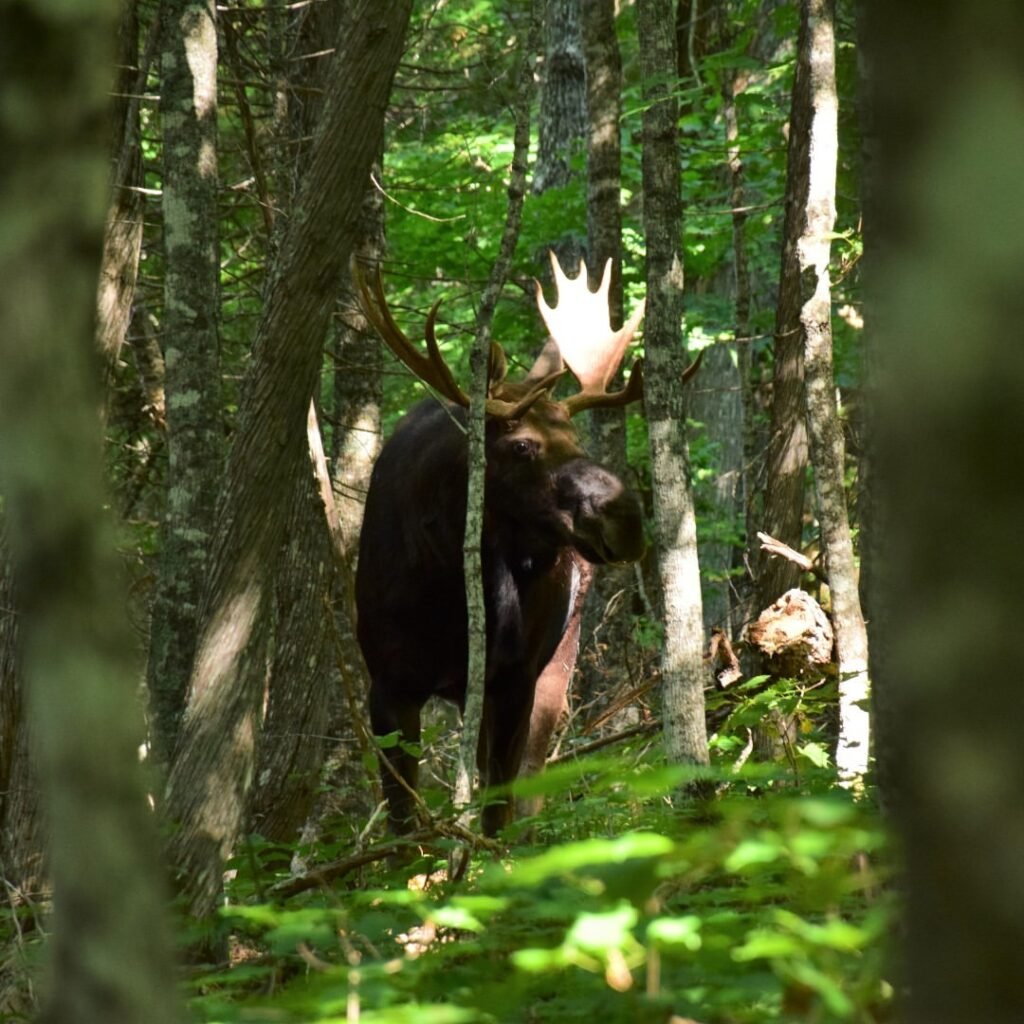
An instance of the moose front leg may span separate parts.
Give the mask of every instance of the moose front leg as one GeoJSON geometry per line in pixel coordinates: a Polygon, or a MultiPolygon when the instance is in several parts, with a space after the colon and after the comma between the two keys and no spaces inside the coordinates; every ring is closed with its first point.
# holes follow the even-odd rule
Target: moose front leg
{"type": "MultiPolygon", "coordinates": [[[[478,751],[478,766],[483,787],[501,786],[511,782],[516,778],[526,745],[533,701],[533,686],[520,681],[519,685],[495,688],[496,692],[486,694],[484,702],[478,751]]],[[[482,831],[487,836],[494,836],[513,819],[513,801],[510,795],[506,794],[496,798],[485,806],[482,813],[482,831]]]]}
{"type": "Polygon", "coordinates": [[[383,794],[388,804],[390,830],[401,836],[412,830],[417,823],[416,802],[413,793],[417,792],[419,760],[404,747],[407,745],[420,743],[421,709],[417,704],[396,701],[389,690],[374,683],[370,688],[369,707],[372,728],[376,737],[396,732],[400,734],[401,744],[382,751],[387,763],[382,760],[380,768],[383,794]]]}

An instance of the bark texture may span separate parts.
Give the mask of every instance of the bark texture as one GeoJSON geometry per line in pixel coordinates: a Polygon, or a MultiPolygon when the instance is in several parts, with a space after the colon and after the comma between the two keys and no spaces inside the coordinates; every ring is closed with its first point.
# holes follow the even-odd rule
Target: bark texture
{"type": "MultiPolygon", "coordinates": [[[[609,294],[609,322],[615,330],[623,324],[624,302],[622,275],[621,136],[622,61],[616,33],[616,6],[614,0],[593,0],[583,5],[582,20],[587,96],[587,171],[588,267],[591,288],[598,287],[606,261],[613,261],[609,294]]],[[[594,582],[583,610],[583,633],[587,650],[581,664],[584,701],[629,683],[625,668],[628,661],[634,579],[634,568],[606,566],[593,575],[594,582]]],[[[626,452],[626,411],[620,407],[591,410],[587,417],[588,449],[594,459],[624,479],[628,478],[626,452]]],[[[622,371],[617,372],[614,387],[622,386],[622,371]]]]}
{"type": "Polygon", "coordinates": [[[358,236],[359,212],[371,163],[381,148],[384,112],[410,12],[410,0],[364,1],[351,4],[338,34],[323,116],[312,146],[310,164],[280,248],[241,401],[238,431],[227,462],[224,499],[219,509],[209,580],[200,615],[199,639],[179,748],[168,786],[168,816],[179,825],[171,851],[180,886],[195,914],[210,913],[219,891],[221,866],[241,828],[254,769],[262,693],[258,674],[247,672],[244,659],[261,606],[271,593],[268,575],[282,540],[290,499],[302,470],[307,410],[317,381],[323,343],[341,279],[358,236]]]}
{"type": "Polygon", "coordinates": [[[879,742],[897,784],[886,790],[906,856],[905,1001],[899,1016],[910,1024],[1012,1024],[1024,1015],[1024,806],[1019,789],[1024,773],[1024,689],[1014,668],[1023,612],[1024,547],[1021,543],[1021,483],[1024,473],[1024,352],[1019,325],[1024,321],[1024,121],[1022,117],[1024,8],[990,0],[966,6],[946,0],[930,5],[925,19],[915,3],[870,1],[867,27],[878,160],[872,188],[867,322],[884,376],[874,404],[879,416],[877,493],[881,506],[872,580],[872,656],[879,742]]]}
{"type": "Polygon", "coordinates": [[[195,651],[199,609],[208,563],[216,503],[223,470],[223,440],[218,333],[219,303],[219,264],[217,218],[217,26],[214,0],[170,0],[163,12],[162,94],[164,259],[166,264],[162,329],[168,462],[159,577],[153,599],[148,677],[151,696],[154,761],[166,773],[174,750],[195,651]]]}
{"type": "Polygon", "coordinates": [[[678,172],[677,109],[672,86],[676,65],[674,10],[670,0],[638,0],[638,31],[646,108],[643,117],[643,170],[644,228],[647,252],[647,303],[645,338],[647,364],[645,404],[649,427],[658,561],[664,598],[666,636],[662,660],[665,737],[670,760],[704,764],[709,760],[704,710],[703,629],[694,508],[689,477],[683,374],[686,358],[681,336],[683,269],[680,241],[682,234],[682,212],[678,172]]]}
{"type": "Polygon", "coordinates": [[[5,5],[0,14],[0,63],[5,71],[5,96],[18,98],[0,109],[0,145],[5,155],[0,171],[0,357],[0,488],[4,495],[19,610],[23,675],[43,807],[48,826],[49,863],[56,899],[47,949],[52,974],[40,1020],[45,1023],[161,1024],[179,1019],[152,814],[147,806],[137,751],[142,735],[142,710],[136,699],[136,672],[112,527],[105,521],[95,317],[106,195],[108,144],[104,136],[116,11],[113,4],[94,2],[74,5],[5,5]]]}
{"type": "MultiPolygon", "coordinates": [[[[807,203],[811,106],[809,50],[806,19],[802,19],[797,45],[797,58],[789,123],[783,244],[774,334],[771,418],[763,510],[758,529],[800,551],[808,450],[804,394],[804,347],[800,319],[801,299],[800,268],[797,246],[803,229],[807,203]]],[[[757,570],[757,595],[755,612],[772,604],[783,593],[799,585],[799,569],[785,559],[770,558],[756,547],[750,557],[757,570]]],[[[756,535],[749,536],[748,544],[755,544],[756,535]]]]}
{"type": "Polygon", "coordinates": [[[571,166],[574,156],[583,153],[586,134],[586,88],[581,17],[583,0],[538,0],[542,8],[544,59],[539,118],[538,152],[533,174],[533,192],[539,194],[550,188],[564,185],[571,179],[571,166]]]}
{"type": "MultiPolygon", "coordinates": [[[[708,520],[725,525],[719,534],[710,536],[700,547],[699,556],[703,582],[703,613],[706,632],[721,627],[729,637],[737,637],[744,619],[734,617],[735,601],[731,571],[738,560],[737,528],[745,502],[745,439],[747,430],[744,387],[750,376],[750,284],[745,237],[744,182],[736,94],[742,80],[737,73],[725,73],[722,84],[722,118],[725,130],[726,160],[732,225],[734,328],[736,346],[713,345],[705,354],[700,374],[693,383],[692,417],[703,425],[713,449],[718,472],[702,497],[709,505],[708,520]]],[[[719,21],[724,21],[725,10],[719,10],[719,21]]],[[[724,31],[718,33],[725,43],[724,31]]]]}
{"type": "Polygon", "coordinates": [[[97,301],[97,344],[109,376],[115,365],[128,332],[141,252],[143,226],[142,161],[138,97],[145,84],[139,68],[139,23],[137,3],[132,0],[123,4],[117,39],[117,72],[111,114],[112,191],[105,229],[97,301]]]}
{"type": "Polygon", "coordinates": [[[798,247],[802,284],[809,291],[799,312],[805,348],[807,419],[817,498],[817,508],[830,593],[839,677],[839,734],[835,762],[845,784],[859,785],[868,767],[870,727],[868,717],[867,634],[860,604],[857,573],[844,488],[845,454],[833,370],[829,261],[835,216],[835,194],[838,151],[838,105],[835,84],[834,8],[831,0],[804,0],[801,17],[807,20],[812,108],[808,197],[805,225],[798,247]]]}
{"type": "MultiPolygon", "coordinates": [[[[334,573],[324,509],[308,451],[306,472],[300,475],[293,495],[274,581],[274,644],[269,670],[269,688],[266,714],[262,728],[257,786],[252,815],[252,828],[268,839],[294,843],[314,804],[325,756],[329,710],[329,653],[327,625],[330,614],[329,599],[334,573]]],[[[306,430],[319,432],[315,417],[311,416],[306,430]]],[[[318,435],[312,444],[321,447],[318,435]]]]}

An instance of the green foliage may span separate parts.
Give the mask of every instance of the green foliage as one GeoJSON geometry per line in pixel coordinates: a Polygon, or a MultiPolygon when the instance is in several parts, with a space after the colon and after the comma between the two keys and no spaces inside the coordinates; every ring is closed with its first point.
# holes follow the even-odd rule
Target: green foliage
{"type": "Polygon", "coordinates": [[[519,838],[502,858],[477,864],[463,883],[405,884],[413,872],[435,872],[441,863],[429,857],[407,868],[377,868],[346,888],[307,894],[282,906],[255,899],[238,904],[238,893],[255,892],[240,861],[234,901],[223,911],[235,934],[236,966],[194,983],[193,1010],[202,1021],[336,1021],[357,1003],[361,1020],[514,1021],[664,1021],[670,1013],[707,1022],[870,1021],[885,1013],[892,996],[881,963],[893,908],[884,890],[888,854],[872,801],[838,790],[828,770],[795,775],[787,769],[743,768],[734,773],[731,754],[720,744],[715,755],[719,797],[696,805],[680,793],[689,771],[651,757],[625,754],[570,762],[517,787],[524,794],[546,794],[548,802],[541,814],[509,832],[519,838]]]}

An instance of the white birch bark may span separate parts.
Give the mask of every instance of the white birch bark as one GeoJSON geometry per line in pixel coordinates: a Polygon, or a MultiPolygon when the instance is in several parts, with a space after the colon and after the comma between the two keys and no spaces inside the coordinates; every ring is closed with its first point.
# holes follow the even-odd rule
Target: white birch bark
{"type": "Polygon", "coordinates": [[[802,305],[808,431],[818,505],[818,513],[829,583],[839,676],[840,727],[836,755],[836,765],[844,785],[858,786],[868,767],[870,728],[868,711],[867,636],[859,597],[857,574],[844,491],[844,449],[834,386],[831,321],[830,240],[835,220],[835,192],[838,149],[838,106],[835,82],[835,42],[832,0],[804,0],[803,16],[808,19],[812,102],[808,199],[805,228],[797,247],[804,287],[814,286],[802,305]]]}

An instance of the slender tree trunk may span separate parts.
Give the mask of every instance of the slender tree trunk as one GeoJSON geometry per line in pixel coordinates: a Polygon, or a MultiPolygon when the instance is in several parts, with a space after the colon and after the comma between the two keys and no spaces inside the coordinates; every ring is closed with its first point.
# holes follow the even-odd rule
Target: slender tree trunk
{"type": "MultiPolygon", "coordinates": [[[[588,263],[591,287],[597,288],[607,260],[613,261],[609,294],[609,322],[615,330],[623,324],[624,299],[622,279],[621,146],[619,122],[621,118],[622,61],[616,33],[614,0],[587,0],[582,11],[588,114],[587,161],[588,263]]],[[[626,672],[635,587],[633,567],[606,567],[592,574],[593,584],[583,610],[583,632],[587,649],[581,664],[583,698],[589,702],[604,689],[606,697],[614,688],[628,684],[626,672]]],[[[589,451],[598,462],[625,478],[627,474],[626,443],[626,413],[622,407],[591,410],[587,418],[589,451]]],[[[621,370],[616,376],[621,387],[621,370]]]]}
{"type": "Polygon", "coordinates": [[[831,0],[805,0],[801,13],[808,23],[812,115],[809,144],[811,155],[806,223],[798,247],[803,287],[814,290],[805,298],[800,315],[805,343],[807,418],[825,562],[828,576],[839,678],[839,731],[836,762],[840,777],[846,784],[859,785],[868,767],[869,748],[867,635],[860,604],[857,575],[844,490],[845,459],[841,425],[836,404],[831,331],[830,241],[835,219],[835,191],[838,150],[838,105],[835,84],[834,8],[831,0]]]}
{"type": "Polygon", "coordinates": [[[217,32],[214,0],[171,0],[164,6],[162,78],[164,257],[166,263],[163,324],[168,462],[159,576],[153,602],[148,677],[152,704],[154,761],[166,773],[177,737],[194,655],[200,601],[207,572],[215,509],[223,468],[219,342],[219,264],[217,214],[217,32]]]}
{"type": "Polygon", "coordinates": [[[644,345],[647,353],[646,406],[650,437],[657,550],[664,599],[666,631],[662,661],[665,736],[669,760],[705,764],[709,761],[704,710],[703,630],[694,510],[688,470],[683,384],[684,350],[680,342],[682,307],[683,268],[681,248],[682,214],[678,168],[677,110],[672,88],[676,67],[674,10],[671,0],[638,0],[638,35],[642,61],[643,93],[647,105],[643,117],[643,170],[644,228],[647,251],[647,304],[644,345]]]}
{"type": "Polygon", "coordinates": [[[106,522],[94,324],[103,229],[107,145],[104,136],[116,11],[112,5],[95,2],[66,7],[6,5],[0,15],[0,56],[10,94],[21,98],[0,111],[0,221],[6,229],[0,253],[0,476],[17,587],[22,661],[40,789],[49,835],[49,868],[57,895],[48,949],[52,975],[41,1020],[47,1024],[157,1024],[180,1019],[162,897],[157,843],[136,752],[142,736],[142,710],[136,699],[136,669],[112,527],[106,522]]]}
{"type": "MultiPolygon", "coordinates": [[[[0,875],[7,905],[24,919],[22,932],[33,932],[40,923],[37,918],[24,915],[25,908],[44,907],[46,883],[44,856],[45,839],[39,803],[39,790],[30,757],[30,725],[27,714],[21,639],[22,619],[6,527],[6,517],[0,514],[0,875]]],[[[0,1018],[6,1014],[32,1016],[30,973],[30,960],[14,949],[0,948],[0,959],[8,966],[7,977],[0,981],[0,1018]]]]}
{"type": "MultiPolygon", "coordinates": [[[[800,267],[797,247],[806,215],[809,173],[809,151],[811,110],[809,45],[806,20],[802,20],[797,45],[797,59],[789,123],[783,244],[775,324],[771,419],[763,510],[759,529],[796,550],[801,550],[805,481],[808,456],[804,393],[804,347],[800,317],[801,304],[800,267]]],[[[769,556],[756,547],[750,556],[757,573],[757,611],[769,607],[780,595],[799,584],[799,568],[787,560],[769,556]]],[[[748,544],[756,545],[755,535],[748,538],[748,544]]]]}
{"type": "MultiPolygon", "coordinates": [[[[471,403],[467,419],[468,473],[466,522],[463,548],[467,603],[468,649],[467,685],[454,797],[456,806],[466,806],[472,797],[474,766],[478,761],[478,750],[483,708],[487,645],[481,547],[486,469],[485,416],[493,315],[512,262],[519,237],[527,183],[530,130],[530,110],[535,40],[534,21],[532,17],[519,70],[515,108],[513,158],[510,168],[506,217],[498,256],[493,266],[477,312],[476,335],[470,359],[472,374],[471,403]]],[[[488,835],[495,831],[486,825],[491,814],[502,819],[504,809],[484,808],[484,830],[488,835]]],[[[485,751],[478,763],[486,763],[485,751]]]]}
{"type": "Polygon", "coordinates": [[[900,1017],[910,1024],[1010,1024],[1024,1018],[1024,807],[1019,786],[1024,774],[1024,689],[1014,668],[1024,610],[1021,481],[1024,477],[1024,354],[1020,326],[1024,319],[1024,121],[1022,117],[1024,8],[986,0],[966,7],[946,0],[929,6],[927,18],[914,3],[872,1],[865,6],[878,160],[870,191],[867,326],[879,366],[877,495],[882,514],[873,536],[871,661],[879,703],[885,701],[876,739],[898,784],[885,793],[905,851],[905,972],[898,989],[907,993],[900,1017]]]}
{"type": "Polygon", "coordinates": [[[111,111],[112,145],[111,203],[107,214],[97,302],[97,343],[109,378],[129,330],[141,249],[143,228],[142,160],[138,97],[145,80],[140,72],[138,4],[133,0],[123,3],[117,41],[117,77],[111,111]]]}
{"type": "Polygon", "coordinates": [[[245,655],[263,602],[269,598],[269,572],[282,541],[291,495],[298,485],[308,408],[319,373],[322,347],[340,283],[357,238],[360,210],[370,166],[381,147],[384,112],[410,12],[410,0],[352,2],[337,39],[322,121],[312,145],[309,167],[284,236],[242,394],[237,434],[228,459],[223,500],[219,509],[210,574],[200,616],[199,640],[179,747],[168,786],[168,817],[178,825],[170,850],[180,884],[194,913],[204,915],[214,909],[223,860],[230,852],[244,820],[254,768],[262,699],[259,677],[246,672],[245,655]]]}

